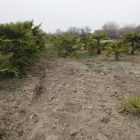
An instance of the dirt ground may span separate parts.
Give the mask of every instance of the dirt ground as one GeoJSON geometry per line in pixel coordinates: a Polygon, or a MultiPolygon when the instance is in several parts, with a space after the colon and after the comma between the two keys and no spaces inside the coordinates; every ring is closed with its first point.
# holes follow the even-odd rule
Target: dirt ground
{"type": "Polygon", "coordinates": [[[119,101],[123,99],[123,97],[128,97],[140,92],[140,55],[138,54],[133,56],[129,55],[119,61],[115,61],[113,57],[102,57],[87,59],[77,60],[73,58],[63,58],[56,56],[48,56],[55,51],[47,51],[46,56],[37,58],[38,61],[36,65],[31,67],[27,71],[27,75],[22,77],[21,79],[11,79],[0,82],[0,139],[5,140],[140,140],[140,117],[133,114],[126,115],[118,113],[121,108],[119,101]]]}

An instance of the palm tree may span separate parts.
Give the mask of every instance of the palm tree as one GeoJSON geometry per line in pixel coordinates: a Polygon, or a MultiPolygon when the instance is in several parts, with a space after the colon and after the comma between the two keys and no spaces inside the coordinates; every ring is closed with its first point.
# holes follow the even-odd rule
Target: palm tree
{"type": "Polygon", "coordinates": [[[135,50],[138,46],[138,45],[140,38],[140,33],[136,32],[132,33],[128,33],[125,35],[120,37],[124,40],[125,43],[130,43],[130,44],[132,48],[131,54],[133,55],[135,50]]]}
{"type": "Polygon", "coordinates": [[[107,40],[111,38],[107,37],[108,35],[108,33],[103,33],[101,34],[97,34],[99,35],[92,34],[91,37],[92,39],[97,41],[97,54],[101,54],[101,41],[103,40],[107,40]]]}
{"type": "Polygon", "coordinates": [[[122,41],[118,41],[116,42],[112,42],[109,44],[107,44],[109,45],[105,47],[106,51],[104,51],[103,55],[115,55],[115,59],[118,60],[119,59],[119,55],[124,52],[127,52],[127,48],[126,47],[122,41]]]}
{"type": "Polygon", "coordinates": [[[66,35],[51,37],[50,40],[53,45],[53,47],[55,47],[58,52],[59,55],[65,55],[63,54],[68,55],[69,55],[73,53],[74,55],[76,52],[76,50],[80,50],[84,45],[80,43],[80,38],[76,36],[69,34],[66,35]]]}
{"type": "Polygon", "coordinates": [[[89,37],[81,37],[81,41],[79,41],[83,44],[85,44],[84,49],[85,50],[86,50],[89,39],[89,37]]]}

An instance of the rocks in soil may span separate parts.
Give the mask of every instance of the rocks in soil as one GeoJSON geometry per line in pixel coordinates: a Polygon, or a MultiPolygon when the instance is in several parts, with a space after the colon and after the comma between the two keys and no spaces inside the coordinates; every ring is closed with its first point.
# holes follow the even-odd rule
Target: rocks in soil
{"type": "Polygon", "coordinates": [[[58,140],[58,137],[53,135],[49,136],[45,139],[48,140],[58,140]]]}
{"type": "Polygon", "coordinates": [[[71,130],[70,131],[70,135],[75,135],[79,132],[80,132],[81,129],[77,129],[75,128],[71,130]]]}

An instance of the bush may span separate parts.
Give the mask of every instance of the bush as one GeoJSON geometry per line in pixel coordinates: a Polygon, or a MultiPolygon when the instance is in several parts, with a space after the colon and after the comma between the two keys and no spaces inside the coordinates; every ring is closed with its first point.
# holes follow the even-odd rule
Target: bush
{"type": "Polygon", "coordinates": [[[120,102],[120,103],[122,106],[122,111],[121,109],[120,113],[125,112],[125,113],[130,112],[139,113],[140,111],[140,98],[139,94],[137,94],[133,96],[128,98],[124,98],[126,99],[120,102]]]}
{"type": "Polygon", "coordinates": [[[118,41],[116,42],[112,42],[108,44],[105,48],[106,49],[103,54],[104,55],[114,55],[115,59],[118,60],[119,60],[119,56],[122,55],[120,54],[128,51],[126,47],[126,45],[124,45],[122,41],[118,41]]]}
{"type": "Polygon", "coordinates": [[[69,34],[65,35],[59,36],[53,36],[49,38],[51,39],[49,39],[51,43],[52,45],[53,43],[53,47],[57,50],[58,55],[62,56],[66,55],[64,56],[67,56],[71,54],[75,54],[77,50],[81,50],[81,47],[84,46],[84,45],[80,43],[80,38],[76,36],[69,34]]]}
{"type": "Polygon", "coordinates": [[[21,74],[25,72],[26,68],[27,65],[31,65],[36,63],[35,62],[32,58],[33,55],[38,52],[44,47],[45,47],[46,38],[46,34],[42,32],[42,31],[40,28],[41,24],[37,26],[34,26],[33,21],[32,19],[32,21],[28,21],[22,22],[12,23],[0,24],[0,63],[1,61],[0,67],[4,67],[4,63],[6,62],[8,69],[7,67],[4,71],[0,71],[0,75],[2,75],[2,77],[8,76],[12,74],[16,75],[14,76],[19,76],[19,74],[21,74]],[[4,58],[7,60],[3,63],[2,64],[4,58]]]}
{"type": "Polygon", "coordinates": [[[91,39],[91,40],[88,41],[88,44],[86,49],[88,50],[90,55],[91,55],[95,52],[94,51],[97,47],[97,41],[91,39]]]}

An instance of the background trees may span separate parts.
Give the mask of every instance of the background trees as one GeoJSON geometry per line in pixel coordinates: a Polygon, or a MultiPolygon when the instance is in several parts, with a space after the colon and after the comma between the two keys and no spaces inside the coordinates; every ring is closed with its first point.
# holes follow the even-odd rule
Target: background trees
{"type": "Polygon", "coordinates": [[[108,32],[108,36],[112,39],[120,38],[119,37],[118,33],[120,26],[118,23],[114,22],[110,21],[112,22],[107,22],[102,26],[102,30],[105,32],[108,32]]]}

